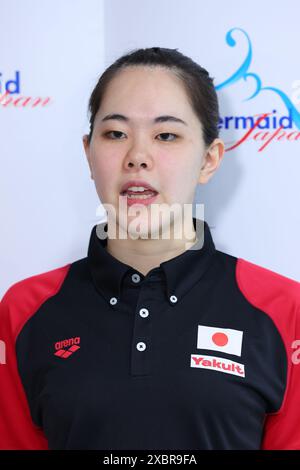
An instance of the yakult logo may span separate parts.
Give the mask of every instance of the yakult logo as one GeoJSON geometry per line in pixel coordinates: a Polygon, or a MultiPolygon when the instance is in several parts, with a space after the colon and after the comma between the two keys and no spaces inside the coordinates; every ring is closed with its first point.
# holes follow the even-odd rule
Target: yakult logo
{"type": "Polygon", "coordinates": [[[245,369],[244,364],[239,363],[223,358],[213,356],[199,355],[191,354],[191,361],[190,366],[194,368],[199,368],[212,370],[234,375],[241,377],[245,377],[245,369]]]}

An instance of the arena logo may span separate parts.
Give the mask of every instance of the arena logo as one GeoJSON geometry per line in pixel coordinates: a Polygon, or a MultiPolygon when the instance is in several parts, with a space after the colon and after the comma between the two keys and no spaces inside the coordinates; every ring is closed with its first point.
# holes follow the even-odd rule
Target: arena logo
{"type": "Polygon", "coordinates": [[[231,47],[235,46],[236,42],[232,35],[234,31],[241,31],[247,41],[248,49],[246,57],[238,69],[227,79],[214,87],[218,91],[233,85],[240,80],[246,81],[251,78],[254,82],[255,86],[254,92],[242,101],[247,101],[251,100],[264,91],[269,91],[275,94],[282,104],[285,109],[284,114],[277,115],[277,108],[270,111],[261,112],[251,116],[221,116],[219,123],[219,127],[223,132],[242,129],[243,133],[236,141],[225,142],[230,145],[226,149],[226,151],[232,150],[251,139],[261,144],[258,151],[263,151],[271,142],[278,141],[300,141],[300,113],[294,103],[299,103],[300,89],[300,82],[296,80],[293,86],[295,89],[293,93],[294,99],[292,100],[286,93],[279,89],[272,86],[263,86],[262,81],[257,73],[249,71],[252,59],[252,47],[250,39],[247,33],[242,28],[233,28],[226,33],[226,42],[231,47]]]}
{"type": "Polygon", "coordinates": [[[2,77],[3,73],[0,73],[0,106],[5,108],[8,107],[14,107],[19,108],[30,107],[34,108],[38,106],[43,107],[47,106],[51,101],[50,97],[36,97],[24,96],[20,95],[21,93],[21,72],[17,70],[14,77],[6,80],[2,77]]]}

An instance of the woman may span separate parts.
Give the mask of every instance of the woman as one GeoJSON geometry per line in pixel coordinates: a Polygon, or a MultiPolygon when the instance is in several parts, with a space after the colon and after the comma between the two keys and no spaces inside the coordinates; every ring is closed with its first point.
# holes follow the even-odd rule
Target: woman
{"type": "Polygon", "coordinates": [[[6,293],[1,304],[1,339],[5,342],[7,362],[1,365],[1,449],[300,449],[298,398],[300,387],[297,348],[299,337],[299,283],[247,261],[216,250],[208,225],[183,208],[192,206],[197,183],[206,184],[218,168],[224,154],[224,144],[218,136],[218,102],[212,80],[206,70],[176,50],[155,47],[133,51],[117,60],[101,76],[90,98],[90,133],[82,138],[91,174],[99,196],[107,211],[107,220],[92,229],[87,257],[51,271],[28,278],[13,285],[6,293]]]}

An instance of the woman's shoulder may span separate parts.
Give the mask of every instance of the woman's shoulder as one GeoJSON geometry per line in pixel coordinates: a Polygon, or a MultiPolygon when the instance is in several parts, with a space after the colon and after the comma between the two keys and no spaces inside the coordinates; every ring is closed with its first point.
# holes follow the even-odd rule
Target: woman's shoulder
{"type": "Polygon", "coordinates": [[[250,291],[255,290],[259,292],[261,287],[261,293],[268,295],[268,292],[282,292],[291,295],[300,302],[300,282],[288,276],[244,258],[218,250],[216,250],[217,257],[220,265],[226,271],[234,272],[239,287],[246,291],[250,291]]]}
{"type": "Polygon", "coordinates": [[[260,290],[267,295],[270,293],[281,292],[289,295],[300,301],[300,282],[287,276],[263,266],[254,263],[244,258],[237,258],[236,269],[236,273],[237,279],[242,287],[247,290],[260,290]]]}
{"type": "Polygon", "coordinates": [[[51,291],[55,290],[66,275],[72,263],[69,263],[62,266],[49,270],[35,274],[17,281],[10,286],[5,293],[1,301],[2,302],[11,301],[13,300],[18,301],[18,299],[24,299],[23,295],[26,295],[35,293],[39,293],[41,297],[45,296],[51,291]]]}
{"type": "Polygon", "coordinates": [[[244,258],[237,258],[236,265],[236,280],[239,290],[252,305],[268,314],[277,325],[281,329],[296,322],[300,326],[300,283],[296,280],[275,271],[254,263],[244,258]]]}
{"type": "Polygon", "coordinates": [[[20,329],[20,325],[25,323],[28,318],[49,298],[58,292],[68,273],[71,263],[69,263],[62,266],[43,272],[22,279],[12,284],[7,290],[3,296],[0,305],[0,327],[5,323],[9,323],[12,329],[15,333],[20,329]]]}

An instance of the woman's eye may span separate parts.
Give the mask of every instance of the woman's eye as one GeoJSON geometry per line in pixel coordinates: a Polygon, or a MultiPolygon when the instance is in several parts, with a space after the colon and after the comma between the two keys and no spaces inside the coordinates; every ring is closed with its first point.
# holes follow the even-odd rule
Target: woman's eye
{"type": "MultiPolygon", "coordinates": [[[[162,139],[162,141],[167,141],[165,142],[172,141],[173,141],[177,139],[177,135],[176,134],[168,133],[162,133],[158,135],[163,136],[171,136],[175,137],[174,139],[170,139],[166,138],[162,139]]],[[[161,140],[160,138],[159,140],[161,140]]]]}
{"type": "MultiPolygon", "coordinates": [[[[125,135],[124,132],[112,130],[114,131],[109,131],[104,134],[107,137],[113,140],[121,140],[122,136],[122,134],[125,135]],[[114,135],[115,137],[112,136],[114,135]]],[[[166,142],[170,142],[176,140],[178,136],[176,134],[170,133],[160,133],[159,136],[163,136],[163,139],[158,139],[166,142]],[[169,138],[171,135],[171,139],[169,138]]]]}
{"type": "Polygon", "coordinates": [[[105,136],[109,136],[111,134],[117,134],[117,138],[113,138],[112,136],[112,140],[121,140],[119,139],[120,135],[120,134],[124,134],[125,135],[123,132],[119,131],[108,131],[110,132],[106,132],[105,135],[105,136]]]}

